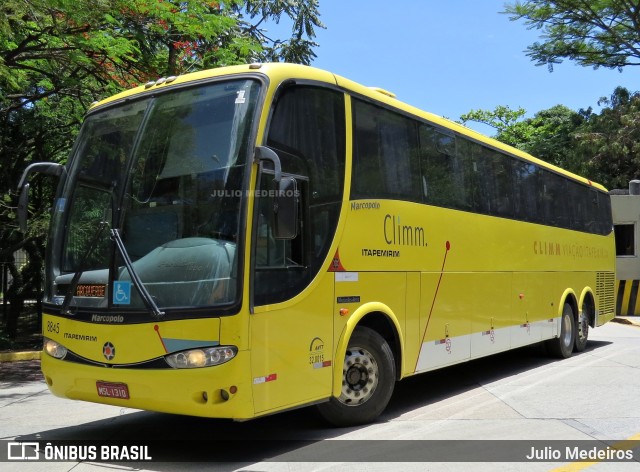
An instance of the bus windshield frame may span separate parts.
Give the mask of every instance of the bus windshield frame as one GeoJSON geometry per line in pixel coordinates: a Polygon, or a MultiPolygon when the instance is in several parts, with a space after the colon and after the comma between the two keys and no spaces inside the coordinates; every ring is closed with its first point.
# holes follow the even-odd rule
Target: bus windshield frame
{"type": "Polygon", "coordinates": [[[48,309],[79,315],[100,312],[128,313],[127,321],[152,312],[166,314],[168,319],[188,316],[212,316],[212,307],[218,315],[235,313],[240,305],[243,233],[251,160],[264,84],[254,78],[246,77],[206,82],[143,96],[136,101],[123,101],[95,111],[87,116],[75,146],[53,210],[47,280],[44,301],[48,309]]]}

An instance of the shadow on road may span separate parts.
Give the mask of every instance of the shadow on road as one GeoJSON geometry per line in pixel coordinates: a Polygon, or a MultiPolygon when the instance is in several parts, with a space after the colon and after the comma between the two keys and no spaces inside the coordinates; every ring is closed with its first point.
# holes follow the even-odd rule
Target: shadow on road
{"type": "Polygon", "coordinates": [[[26,361],[4,362],[0,362],[0,388],[12,387],[16,387],[22,384],[35,381],[44,381],[43,375],[40,369],[40,360],[24,360],[26,361]]]}

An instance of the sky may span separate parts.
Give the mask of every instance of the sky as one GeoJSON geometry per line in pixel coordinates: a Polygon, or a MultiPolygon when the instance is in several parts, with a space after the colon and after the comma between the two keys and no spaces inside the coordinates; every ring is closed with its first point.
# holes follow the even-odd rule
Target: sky
{"type": "MultiPolygon", "coordinates": [[[[551,73],[546,66],[537,66],[524,52],[528,45],[540,40],[541,30],[528,30],[522,20],[512,21],[503,13],[505,0],[319,0],[320,18],[327,28],[316,30],[316,58],[311,65],[327,70],[368,86],[380,87],[396,94],[397,98],[419,108],[454,120],[473,109],[493,110],[497,105],[506,105],[513,109],[525,108],[527,117],[561,103],[574,110],[591,107],[597,111],[599,98],[611,95],[616,86],[623,86],[632,91],[640,90],[640,68],[629,66],[622,71],[579,66],[568,60],[555,66],[551,73]]],[[[493,135],[494,129],[468,122],[468,126],[486,134],[493,135]]]]}

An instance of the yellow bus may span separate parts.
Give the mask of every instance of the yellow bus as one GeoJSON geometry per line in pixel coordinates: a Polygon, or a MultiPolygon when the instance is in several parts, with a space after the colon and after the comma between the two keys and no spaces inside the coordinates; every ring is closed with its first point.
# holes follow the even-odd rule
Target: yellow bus
{"type": "Polygon", "coordinates": [[[28,175],[41,172],[60,176],[47,250],[43,324],[44,346],[41,369],[52,393],[67,398],[170,413],[243,420],[314,404],[328,421],[338,426],[373,422],[387,405],[397,381],[416,374],[543,341],[552,353],[565,358],[585,348],[589,330],[614,318],[615,251],[609,195],[603,187],[452,122],[402,103],[385,90],[366,87],[318,68],[288,64],[250,64],[164,78],[92,105],[66,166],[37,162],[26,169],[19,185],[22,214],[28,206],[28,175]]]}

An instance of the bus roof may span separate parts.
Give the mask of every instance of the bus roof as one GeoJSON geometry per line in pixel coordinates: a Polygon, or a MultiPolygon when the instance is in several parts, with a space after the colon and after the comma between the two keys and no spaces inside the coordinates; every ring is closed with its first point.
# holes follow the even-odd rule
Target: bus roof
{"type": "Polygon", "coordinates": [[[249,64],[215,68],[173,77],[161,78],[143,85],[120,93],[93,104],[91,110],[101,106],[149,92],[153,93],[161,88],[206,80],[223,76],[243,74],[253,74],[267,76],[272,83],[278,84],[287,79],[295,79],[308,80],[327,83],[387,105],[408,114],[419,117],[436,125],[472,139],[485,145],[513,155],[600,190],[606,192],[606,188],[597,183],[537,158],[523,151],[477,132],[469,128],[445,118],[425,111],[396,99],[394,94],[378,87],[369,87],[324,70],[309,66],[286,63],[255,63],[249,64]]]}

